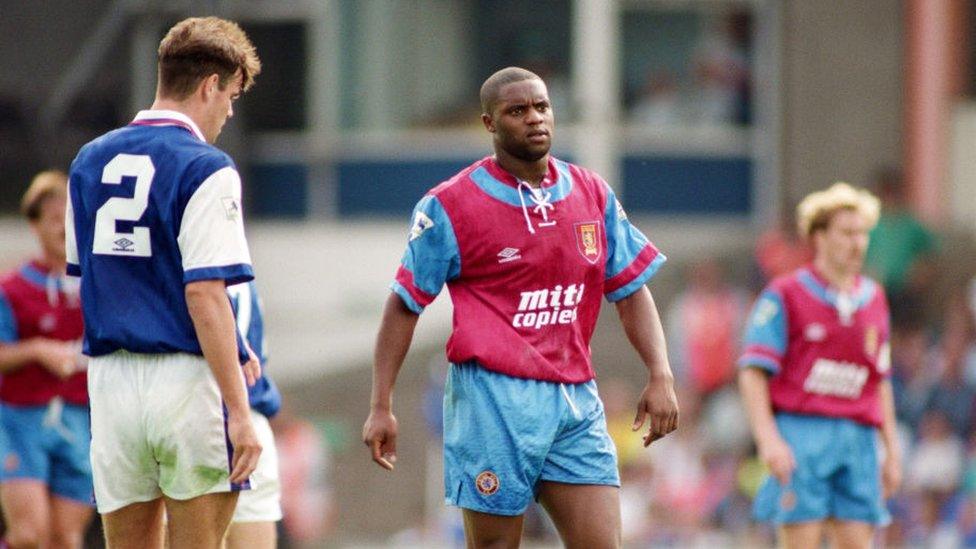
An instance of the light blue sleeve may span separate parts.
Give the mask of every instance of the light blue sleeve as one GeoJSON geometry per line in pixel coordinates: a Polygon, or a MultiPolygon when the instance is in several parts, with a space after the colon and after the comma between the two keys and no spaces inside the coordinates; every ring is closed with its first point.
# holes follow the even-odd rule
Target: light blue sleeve
{"type": "Polygon", "coordinates": [[[604,220],[607,236],[607,253],[605,269],[605,282],[604,293],[609,301],[614,302],[629,296],[648,282],[666,260],[666,256],[657,249],[640,230],[630,223],[622,206],[611,189],[607,187],[607,203],[605,207],[604,220]]]}
{"type": "Polygon", "coordinates": [[[758,297],[749,317],[744,336],[744,350],[739,362],[739,367],[760,367],[774,374],[780,370],[782,359],[786,351],[788,340],[788,316],[782,296],[776,291],[771,289],[767,289],[758,297]]]}
{"type": "Polygon", "coordinates": [[[410,310],[418,314],[435,299],[445,283],[460,276],[460,255],[457,239],[451,221],[441,203],[435,196],[427,195],[417,205],[414,209],[408,244],[391,289],[398,294],[410,310]]]}

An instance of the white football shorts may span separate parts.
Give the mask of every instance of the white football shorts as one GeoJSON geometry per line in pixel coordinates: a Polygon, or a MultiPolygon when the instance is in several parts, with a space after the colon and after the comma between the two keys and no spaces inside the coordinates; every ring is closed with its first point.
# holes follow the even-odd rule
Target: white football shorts
{"type": "Polygon", "coordinates": [[[118,351],[111,354],[89,359],[88,378],[92,431],[91,454],[97,512],[104,514],[134,503],[154,500],[164,494],[172,499],[185,500],[206,494],[250,489],[250,483],[232,486],[228,479],[232,449],[227,434],[224,408],[217,383],[204,358],[188,354],[140,354],[118,351]]]}
{"type": "Polygon", "coordinates": [[[263,448],[255,471],[251,474],[252,489],[240,493],[232,522],[236,523],[249,522],[275,522],[282,519],[282,513],[280,501],[281,489],[278,456],[272,431],[267,418],[261,414],[252,410],[251,415],[254,427],[259,441],[263,448]]]}

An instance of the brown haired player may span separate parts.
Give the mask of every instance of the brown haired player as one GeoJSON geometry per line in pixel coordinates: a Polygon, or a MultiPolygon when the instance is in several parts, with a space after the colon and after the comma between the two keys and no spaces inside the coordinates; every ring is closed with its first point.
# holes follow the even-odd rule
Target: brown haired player
{"type": "Polygon", "coordinates": [[[66,229],[68,273],[80,277],[85,330],[84,352],[91,357],[89,368],[92,435],[91,452],[96,500],[110,547],[159,547],[163,544],[162,519],[165,507],[169,544],[174,547],[217,547],[225,535],[240,490],[250,489],[249,481],[262,449],[251,420],[245,382],[252,384],[261,372],[237,332],[225,287],[254,278],[243,228],[240,178],[231,157],[213,146],[239,95],[251,86],[261,67],[253,46],[237,24],[214,17],[185,19],[170,29],[158,48],[158,89],[151,109],[139,112],[132,123],[84,145],[71,167],[66,229]]]}

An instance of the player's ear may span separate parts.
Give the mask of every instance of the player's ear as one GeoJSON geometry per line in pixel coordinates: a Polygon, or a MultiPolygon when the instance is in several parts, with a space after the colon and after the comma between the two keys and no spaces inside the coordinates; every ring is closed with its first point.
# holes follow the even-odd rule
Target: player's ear
{"type": "Polygon", "coordinates": [[[495,133],[495,124],[493,119],[491,115],[487,113],[483,113],[481,116],[482,121],[486,129],[491,133],[495,133]]]}
{"type": "Polygon", "coordinates": [[[202,79],[200,86],[200,91],[205,99],[209,99],[212,95],[216,93],[219,88],[220,78],[216,72],[202,79]]]}

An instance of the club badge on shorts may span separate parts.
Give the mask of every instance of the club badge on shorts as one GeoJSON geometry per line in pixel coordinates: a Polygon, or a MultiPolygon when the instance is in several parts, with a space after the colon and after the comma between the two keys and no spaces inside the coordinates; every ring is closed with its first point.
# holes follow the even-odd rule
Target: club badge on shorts
{"type": "Polygon", "coordinates": [[[500,482],[497,476],[493,472],[486,470],[481,473],[476,477],[475,482],[477,490],[484,496],[489,496],[497,492],[500,486],[500,482]]]}
{"type": "Polygon", "coordinates": [[[600,236],[599,231],[600,223],[596,221],[577,223],[574,225],[578,250],[585,259],[593,265],[599,260],[601,255],[600,248],[600,236]]]}

